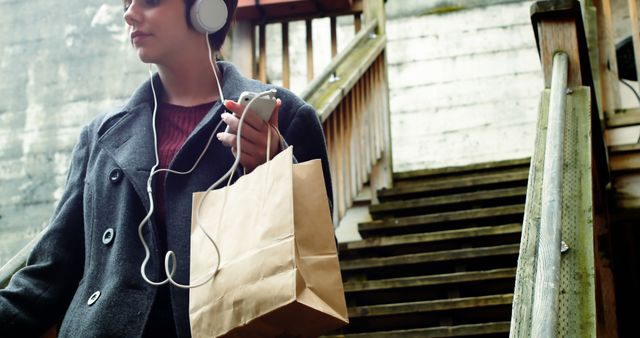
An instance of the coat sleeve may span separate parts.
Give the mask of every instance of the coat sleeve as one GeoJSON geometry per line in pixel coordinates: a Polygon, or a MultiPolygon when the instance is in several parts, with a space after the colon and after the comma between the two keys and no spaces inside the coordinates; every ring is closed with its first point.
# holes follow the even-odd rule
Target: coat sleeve
{"type": "Polygon", "coordinates": [[[321,160],[325,184],[329,203],[330,211],[333,212],[333,198],[332,185],[326,145],[324,134],[318,115],[313,107],[305,103],[299,107],[293,116],[284,136],[286,143],[293,146],[294,155],[297,161],[302,162],[315,159],[321,160]]]}
{"type": "Polygon", "coordinates": [[[0,327],[3,333],[10,333],[25,337],[39,335],[61,320],[74,294],[82,275],[84,263],[84,236],[83,203],[84,180],[87,164],[89,148],[87,127],[82,132],[79,140],[74,149],[63,195],[43,236],[33,249],[27,261],[27,265],[15,274],[6,288],[0,291],[0,327]]]}

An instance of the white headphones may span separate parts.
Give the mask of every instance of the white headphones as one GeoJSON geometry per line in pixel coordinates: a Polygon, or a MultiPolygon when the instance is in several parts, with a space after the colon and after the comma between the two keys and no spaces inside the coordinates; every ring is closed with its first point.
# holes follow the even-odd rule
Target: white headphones
{"type": "Polygon", "coordinates": [[[211,34],[216,32],[224,26],[227,20],[228,14],[227,6],[223,0],[196,0],[190,10],[190,19],[194,28],[201,33],[206,34],[211,34]]]}

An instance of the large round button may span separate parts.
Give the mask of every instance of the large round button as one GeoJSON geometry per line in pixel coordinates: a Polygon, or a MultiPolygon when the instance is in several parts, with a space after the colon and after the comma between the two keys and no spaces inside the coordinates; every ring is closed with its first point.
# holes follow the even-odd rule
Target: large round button
{"type": "Polygon", "coordinates": [[[90,306],[94,304],[98,299],[100,297],[101,293],[100,291],[96,291],[90,296],[87,302],[88,305],[90,306]]]}
{"type": "Polygon", "coordinates": [[[103,244],[107,245],[111,243],[114,237],[114,232],[113,228],[107,228],[103,234],[102,239],[103,244]]]}
{"type": "Polygon", "coordinates": [[[123,174],[122,170],[118,168],[116,168],[110,171],[109,177],[110,181],[115,184],[116,183],[120,182],[122,180],[123,174]]]}

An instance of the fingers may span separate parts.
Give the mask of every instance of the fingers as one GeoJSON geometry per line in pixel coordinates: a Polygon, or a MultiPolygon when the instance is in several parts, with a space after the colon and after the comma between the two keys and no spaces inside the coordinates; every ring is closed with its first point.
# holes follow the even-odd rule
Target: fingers
{"type": "MultiPolygon", "coordinates": [[[[268,133],[271,132],[271,142],[269,152],[269,157],[273,158],[280,148],[278,134],[278,113],[281,106],[281,101],[277,98],[275,106],[268,123],[264,121],[251,111],[244,119],[241,135],[241,151],[240,162],[249,173],[256,167],[266,161],[268,137],[268,133]]],[[[222,120],[228,125],[228,130],[222,133],[216,135],[220,142],[231,148],[233,153],[237,156],[237,132],[244,107],[232,101],[225,101],[225,107],[234,114],[224,113],[221,116],[222,120]]]]}
{"type": "MultiPolygon", "coordinates": [[[[266,158],[266,145],[257,145],[242,137],[241,140],[241,153],[240,162],[248,172],[252,171],[256,166],[265,162],[266,158]]],[[[237,156],[237,135],[229,133],[218,133],[217,137],[222,143],[231,148],[234,156],[237,156]]]]}
{"type": "Polygon", "coordinates": [[[276,99],[276,104],[269,120],[268,123],[274,126],[278,126],[279,109],[280,109],[282,103],[280,99],[276,99]]]}
{"type": "MultiPolygon", "coordinates": [[[[246,126],[248,125],[259,131],[266,130],[265,122],[258,116],[249,110],[249,114],[244,118],[244,125],[246,126]]],[[[225,100],[225,106],[229,111],[233,112],[233,117],[237,119],[241,118],[245,109],[245,107],[235,102],[230,100],[225,100]]]]}

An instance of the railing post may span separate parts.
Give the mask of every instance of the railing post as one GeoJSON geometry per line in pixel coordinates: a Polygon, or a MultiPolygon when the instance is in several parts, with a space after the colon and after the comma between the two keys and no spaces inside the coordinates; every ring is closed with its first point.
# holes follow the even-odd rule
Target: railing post
{"type": "Polygon", "coordinates": [[[599,97],[602,111],[604,116],[612,116],[620,106],[618,75],[618,69],[614,41],[614,37],[612,21],[612,13],[610,0],[592,0],[593,5],[596,7],[596,16],[598,61],[599,83],[595,83],[600,87],[600,93],[599,97]]]}

